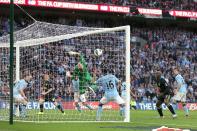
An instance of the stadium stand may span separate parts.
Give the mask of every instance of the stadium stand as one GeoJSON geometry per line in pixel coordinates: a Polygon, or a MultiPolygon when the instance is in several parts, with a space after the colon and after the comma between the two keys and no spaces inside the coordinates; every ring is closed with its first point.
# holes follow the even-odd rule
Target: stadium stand
{"type": "MultiPolygon", "coordinates": [[[[187,102],[197,102],[197,45],[197,34],[193,32],[181,29],[174,28],[170,27],[140,28],[136,27],[132,27],[131,35],[145,39],[147,43],[142,49],[132,44],[131,53],[131,62],[133,78],[132,77],[131,87],[135,94],[134,98],[139,102],[144,101],[156,101],[155,93],[156,94],[154,87],[153,89],[154,81],[153,83],[154,78],[152,74],[155,70],[155,68],[160,67],[165,75],[168,79],[170,84],[173,85],[173,78],[170,70],[175,66],[181,67],[181,71],[187,82],[189,86],[188,91],[187,102]]],[[[62,95],[65,100],[70,100],[70,98],[73,98],[73,92],[71,88],[71,82],[70,77],[65,77],[65,74],[71,74],[73,69],[71,64],[65,64],[68,60],[68,56],[64,55],[62,64],[49,59],[50,57],[46,59],[51,62],[47,66],[52,69],[57,73],[53,74],[57,76],[55,80],[56,91],[62,95]]],[[[74,25],[81,26],[85,26],[108,27],[103,20],[93,23],[89,23],[82,19],[74,19],[75,23],[74,25]]],[[[4,17],[0,17],[0,36],[5,35],[9,33],[9,29],[8,18],[4,17]]],[[[20,21],[15,21],[15,30],[18,30],[28,25],[30,21],[24,18],[20,18],[20,21]]],[[[92,72],[96,72],[99,76],[100,70],[95,66],[91,64],[93,59],[88,59],[89,67],[92,72]]],[[[0,59],[5,62],[8,61],[8,56],[5,56],[3,52],[0,52],[0,59]]],[[[35,95],[39,96],[39,92],[36,89],[36,83],[34,89],[35,87],[34,93],[29,91],[29,95],[35,95]]],[[[34,79],[35,83],[39,82],[36,78],[36,72],[34,72],[34,79]]],[[[0,81],[7,84],[9,82],[5,80],[0,81]]],[[[101,95],[97,94],[98,99],[100,99],[101,95]]],[[[53,50],[53,48],[45,48],[48,50],[53,50]]],[[[61,21],[67,21],[62,19],[64,18],[61,18],[61,21]]],[[[27,51],[32,52],[28,48],[27,51]]],[[[3,69],[8,67],[0,67],[3,69]]],[[[168,1],[163,0],[164,3],[168,1]]],[[[104,60],[105,56],[104,54],[103,58],[104,60]]],[[[86,1],[89,2],[94,2],[92,1],[86,1]]],[[[140,2],[135,0],[133,1],[140,2]]],[[[70,41],[72,45],[72,41],[70,41]]],[[[3,71],[0,73],[4,73],[3,71]]]]}

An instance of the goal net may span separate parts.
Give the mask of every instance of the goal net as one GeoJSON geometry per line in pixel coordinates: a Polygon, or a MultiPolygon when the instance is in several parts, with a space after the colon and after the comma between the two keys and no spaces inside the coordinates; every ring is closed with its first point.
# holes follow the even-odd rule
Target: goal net
{"type": "MultiPolygon", "coordinates": [[[[14,109],[16,113],[19,109],[19,115],[14,114],[14,120],[21,121],[50,122],[71,121],[121,121],[130,122],[130,111],[129,107],[130,99],[130,90],[129,86],[130,78],[130,27],[128,26],[109,28],[94,28],[69,26],[36,21],[36,22],[21,30],[14,32],[14,75],[15,83],[24,78],[27,73],[32,75],[32,79],[24,90],[28,102],[26,105],[26,115],[21,115],[21,108],[22,103],[13,104],[18,109],[14,109]],[[108,84],[109,88],[116,88],[110,90],[98,83],[98,79],[108,74],[112,74],[118,78],[122,83],[115,82],[115,85],[113,81],[108,84]],[[94,53],[95,49],[100,49],[103,53],[98,56],[94,53]],[[117,90],[118,94],[114,98],[114,90],[117,90]],[[105,96],[107,91],[109,92],[107,97],[105,96]],[[121,96],[117,100],[118,95],[121,96]]],[[[8,120],[9,116],[9,73],[9,35],[0,37],[0,120],[8,120]]]]}

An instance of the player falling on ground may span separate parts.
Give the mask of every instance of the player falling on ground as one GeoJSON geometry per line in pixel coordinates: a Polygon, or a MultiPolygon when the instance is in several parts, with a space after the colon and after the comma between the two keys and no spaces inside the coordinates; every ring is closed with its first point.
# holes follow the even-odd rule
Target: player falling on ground
{"type": "Polygon", "coordinates": [[[40,108],[40,112],[37,114],[44,114],[44,102],[52,102],[61,112],[62,113],[64,114],[64,109],[63,109],[61,101],[59,100],[59,96],[56,96],[54,90],[52,81],[50,79],[49,75],[45,74],[43,78],[44,78],[41,89],[41,95],[39,100],[40,108]]]}
{"type": "Polygon", "coordinates": [[[24,90],[27,88],[28,88],[28,83],[31,81],[32,77],[31,75],[27,75],[23,78],[25,79],[22,79],[17,82],[16,83],[13,88],[13,92],[14,104],[14,112],[13,112],[15,116],[27,117],[26,116],[26,106],[28,102],[28,100],[25,94],[24,90]],[[17,111],[18,109],[19,111],[19,112],[17,111]]]}
{"type": "Polygon", "coordinates": [[[179,102],[181,102],[184,110],[185,112],[185,116],[189,116],[189,110],[187,106],[186,107],[186,102],[187,88],[187,84],[186,84],[184,79],[179,72],[177,68],[174,68],[173,71],[174,76],[175,74],[175,78],[177,90],[175,93],[175,96],[173,98],[174,103],[179,102]]]}
{"type": "MultiPolygon", "coordinates": [[[[96,120],[99,121],[101,120],[102,108],[102,106],[106,104],[111,101],[114,101],[119,104],[120,108],[120,115],[124,117],[125,119],[125,103],[124,101],[120,96],[118,92],[118,86],[119,88],[121,83],[120,81],[117,77],[109,73],[109,74],[106,75],[99,78],[96,82],[96,84],[100,85],[104,91],[104,95],[101,99],[99,103],[97,112],[96,116],[96,120]]],[[[106,71],[103,72],[107,73],[106,71]]]]}
{"type": "Polygon", "coordinates": [[[92,80],[92,79],[89,72],[88,71],[87,66],[85,62],[85,60],[82,54],[76,53],[78,54],[75,54],[80,56],[80,60],[78,64],[75,66],[72,76],[72,82],[74,90],[74,97],[75,105],[78,111],[81,112],[81,108],[79,104],[79,102],[80,102],[89,109],[92,110],[92,107],[89,105],[88,105],[85,94],[87,89],[90,87],[92,80]]]}
{"type": "Polygon", "coordinates": [[[174,118],[178,117],[177,116],[171,104],[170,105],[170,100],[173,95],[173,91],[171,87],[170,87],[160,71],[156,71],[155,73],[156,83],[159,90],[157,95],[158,97],[158,99],[156,103],[157,110],[161,118],[165,117],[163,116],[162,107],[161,108],[162,103],[166,103],[165,104],[168,108],[172,114],[173,119],[174,118]]]}

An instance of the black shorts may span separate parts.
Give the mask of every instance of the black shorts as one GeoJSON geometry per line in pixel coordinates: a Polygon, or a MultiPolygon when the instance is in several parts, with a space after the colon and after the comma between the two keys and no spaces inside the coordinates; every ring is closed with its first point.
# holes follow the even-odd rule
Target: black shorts
{"type": "Polygon", "coordinates": [[[159,102],[160,100],[163,104],[164,101],[168,101],[169,102],[172,97],[172,95],[170,94],[166,94],[164,95],[160,95],[157,97],[159,102]]]}
{"type": "Polygon", "coordinates": [[[41,95],[41,99],[44,99],[45,102],[54,102],[55,101],[55,97],[51,94],[47,94],[42,96],[41,95]]]}

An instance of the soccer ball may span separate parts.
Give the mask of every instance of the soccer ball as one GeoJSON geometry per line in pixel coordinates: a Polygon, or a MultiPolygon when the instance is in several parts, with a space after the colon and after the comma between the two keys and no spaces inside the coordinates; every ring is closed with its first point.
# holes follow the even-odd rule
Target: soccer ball
{"type": "Polygon", "coordinates": [[[101,54],[103,53],[102,49],[95,49],[94,51],[94,55],[97,56],[103,55],[101,54]]]}

